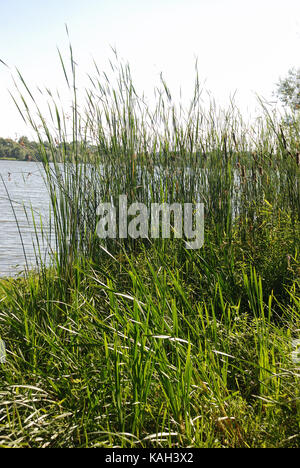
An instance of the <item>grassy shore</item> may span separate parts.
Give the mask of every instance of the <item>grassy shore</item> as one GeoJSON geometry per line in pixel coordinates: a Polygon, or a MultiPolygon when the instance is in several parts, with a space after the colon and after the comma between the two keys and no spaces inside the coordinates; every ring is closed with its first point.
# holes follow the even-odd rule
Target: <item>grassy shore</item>
{"type": "Polygon", "coordinates": [[[262,105],[262,118],[247,126],[234,106],[224,113],[212,106],[205,112],[201,107],[198,76],[190,108],[185,112],[174,104],[166,83],[162,80],[156,108],[152,111],[136,93],[128,66],[114,66],[115,78],[111,80],[97,69],[86,95],[85,111],[78,104],[75,64],[71,48],[70,75],[61,56],[61,61],[73,102],[71,123],[73,147],[72,164],[64,151],[69,132],[67,118],[50,93],[48,120],[38,109],[29,87],[20,75],[20,96],[24,118],[36,130],[52,204],[52,218],[56,236],[56,252],[51,266],[40,265],[38,271],[0,283],[0,316],[1,336],[7,347],[7,363],[0,365],[0,447],[300,447],[299,355],[295,352],[300,329],[299,260],[300,208],[299,117],[288,125],[262,105]],[[144,239],[102,242],[95,236],[98,203],[113,200],[117,207],[119,194],[128,194],[129,201],[182,203],[202,201],[205,205],[205,243],[200,250],[187,250],[182,239],[144,239]],[[91,139],[97,148],[97,154],[89,152],[91,139]],[[60,164],[56,161],[58,141],[61,149],[60,164]]]}

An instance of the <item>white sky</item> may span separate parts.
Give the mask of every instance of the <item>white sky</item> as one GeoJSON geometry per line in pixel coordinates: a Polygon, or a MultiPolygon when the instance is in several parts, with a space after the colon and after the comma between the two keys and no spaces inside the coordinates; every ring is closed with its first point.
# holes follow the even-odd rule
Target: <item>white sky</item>
{"type": "Polygon", "coordinates": [[[67,22],[76,61],[82,74],[93,71],[92,56],[101,70],[109,69],[108,60],[113,58],[110,46],[115,46],[120,57],[129,62],[138,91],[143,91],[150,96],[154,87],[159,84],[160,71],[175,94],[181,86],[185,98],[191,97],[195,75],[194,66],[197,57],[200,80],[220,104],[226,105],[229,95],[236,91],[236,101],[242,110],[253,112],[256,105],[255,92],[267,99],[272,99],[272,93],[280,76],[285,76],[289,68],[300,66],[300,0],[92,0],[0,0],[0,58],[10,66],[10,70],[0,64],[0,137],[14,137],[21,134],[31,135],[31,131],[25,127],[6,89],[12,89],[11,72],[16,66],[32,86],[38,85],[54,89],[63,87],[63,77],[56,48],[60,48],[64,56],[68,57],[68,41],[64,26],[67,22]]]}

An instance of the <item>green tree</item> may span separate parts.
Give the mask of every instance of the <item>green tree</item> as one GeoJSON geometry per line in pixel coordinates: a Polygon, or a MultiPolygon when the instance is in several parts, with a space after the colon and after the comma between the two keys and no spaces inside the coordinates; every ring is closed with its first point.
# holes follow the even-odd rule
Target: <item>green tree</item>
{"type": "Polygon", "coordinates": [[[277,91],[276,93],[280,100],[287,106],[294,111],[299,110],[300,108],[300,68],[297,69],[293,68],[288,71],[288,75],[284,78],[279,80],[277,87],[277,91]]]}
{"type": "Polygon", "coordinates": [[[24,150],[18,145],[14,145],[10,152],[10,157],[11,157],[18,160],[24,160],[24,150]]]}

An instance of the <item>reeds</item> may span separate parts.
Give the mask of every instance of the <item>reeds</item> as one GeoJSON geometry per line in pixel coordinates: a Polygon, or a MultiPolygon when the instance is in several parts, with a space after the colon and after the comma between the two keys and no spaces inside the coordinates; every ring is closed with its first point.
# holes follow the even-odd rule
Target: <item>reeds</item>
{"type": "Polygon", "coordinates": [[[70,76],[61,53],[60,59],[72,100],[70,119],[49,90],[49,118],[43,115],[33,94],[20,74],[18,106],[25,120],[29,121],[39,139],[46,181],[49,190],[56,241],[56,252],[52,266],[26,279],[2,283],[0,301],[1,336],[7,344],[7,363],[0,368],[2,380],[0,391],[0,446],[35,447],[296,447],[299,443],[299,365],[291,359],[292,343],[299,330],[299,165],[297,159],[299,148],[299,117],[288,127],[262,103],[263,116],[251,124],[246,124],[232,102],[229,111],[220,111],[212,101],[208,110],[202,105],[199,79],[196,73],[194,94],[188,109],[176,105],[164,80],[156,91],[157,103],[153,109],[136,92],[128,65],[112,64],[113,78],[95,68],[95,73],[89,77],[91,85],[83,94],[77,87],[75,63],[71,46],[70,76]],[[117,206],[119,194],[127,194],[129,201],[182,203],[199,201],[205,203],[205,245],[200,251],[186,250],[181,239],[109,240],[104,244],[96,237],[97,207],[100,202],[112,201],[117,206]]]}
{"type": "Polygon", "coordinates": [[[236,218],[256,218],[256,212],[266,199],[277,210],[287,210],[295,221],[299,218],[299,167],[297,157],[299,146],[299,119],[295,117],[293,124],[284,127],[281,119],[272,114],[262,102],[263,117],[247,127],[233,103],[228,111],[217,110],[213,102],[207,112],[201,105],[201,92],[197,73],[194,93],[188,111],[173,103],[170,92],[162,77],[162,88],[157,90],[158,101],[153,110],[147,105],[143,98],[138,96],[134,87],[129,66],[121,63],[112,65],[114,76],[110,79],[96,67],[96,75],[89,76],[91,87],[80,93],[81,106],[77,95],[76,68],[71,47],[71,77],[67,76],[67,68],[60,53],[60,58],[72,99],[71,110],[72,116],[67,120],[67,114],[55,100],[54,94],[47,89],[50,120],[45,118],[37,106],[35,120],[31,105],[37,102],[20,74],[25,95],[20,91],[21,104],[26,108],[22,115],[34,128],[41,145],[41,152],[55,216],[54,215],[61,262],[66,263],[66,239],[69,239],[69,247],[76,252],[78,246],[89,256],[98,240],[94,238],[96,220],[95,211],[100,201],[112,201],[117,204],[119,194],[127,194],[130,201],[142,201],[149,205],[151,201],[186,202],[204,201],[206,209],[206,224],[218,226],[220,240],[224,232],[228,235],[232,228],[232,221],[236,218]],[[66,154],[66,146],[71,143],[72,147],[71,156],[66,154]],[[46,137],[47,148],[43,145],[46,137]],[[85,107],[82,101],[85,94],[85,107]]]}

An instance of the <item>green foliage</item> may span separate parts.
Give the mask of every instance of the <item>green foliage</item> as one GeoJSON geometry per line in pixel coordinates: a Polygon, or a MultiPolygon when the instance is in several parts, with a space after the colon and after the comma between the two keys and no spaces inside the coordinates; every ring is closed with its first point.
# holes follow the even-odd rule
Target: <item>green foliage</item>
{"type": "Polygon", "coordinates": [[[297,447],[299,443],[299,374],[297,366],[291,359],[292,341],[299,328],[299,296],[291,285],[289,302],[276,304],[276,296],[264,297],[261,280],[253,268],[244,274],[241,289],[247,298],[245,305],[225,295],[219,282],[215,283],[215,295],[195,300],[189,287],[189,279],[184,277],[180,260],[153,248],[138,255],[125,253],[114,261],[107,255],[97,273],[88,263],[78,274],[79,281],[75,289],[66,290],[63,278],[58,278],[55,271],[45,270],[43,275],[2,283],[2,298],[0,304],[0,323],[7,349],[7,363],[1,366],[0,411],[0,446],[5,447],[129,447],[297,447]],[[282,306],[283,319],[276,324],[272,319],[278,305],[282,306]],[[161,265],[157,270],[158,257],[161,265]]]}
{"type": "MultiPolygon", "coordinates": [[[[30,141],[26,136],[22,136],[16,141],[9,139],[0,138],[0,159],[8,159],[24,161],[42,161],[42,153],[40,143],[34,141],[30,141]]],[[[74,142],[65,142],[63,143],[57,143],[54,149],[54,156],[57,160],[63,152],[65,158],[71,159],[71,157],[74,147],[74,142]]],[[[48,158],[51,159],[51,153],[49,143],[45,140],[42,144],[44,151],[48,158]]],[[[90,151],[91,153],[96,151],[96,148],[91,146],[90,151]]]]}
{"type": "Polygon", "coordinates": [[[294,110],[300,110],[300,68],[298,69],[293,68],[289,70],[286,78],[280,79],[277,85],[277,94],[280,99],[283,103],[289,107],[294,110]]]}
{"type": "Polygon", "coordinates": [[[0,158],[7,159],[13,159],[22,161],[27,160],[40,160],[38,145],[36,142],[29,142],[28,137],[22,137],[17,141],[13,141],[12,139],[8,139],[0,138],[0,158]]]}

